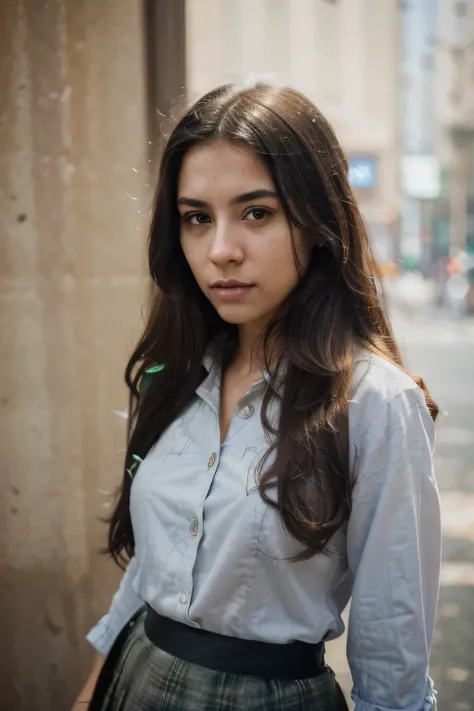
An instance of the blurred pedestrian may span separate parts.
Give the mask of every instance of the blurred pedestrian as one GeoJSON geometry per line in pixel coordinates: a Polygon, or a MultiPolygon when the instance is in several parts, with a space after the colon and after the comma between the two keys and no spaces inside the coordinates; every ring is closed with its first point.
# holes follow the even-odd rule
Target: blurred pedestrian
{"type": "Polygon", "coordinates": [[[226,85],[206,95],[178,122],[163,153],[149,243],[149,271],[159,291],[143,335],[127,366],[126,379],[131,395],[129,440],[122,488],[110,521],[108,552],[128,567],[108,613],[87,636],[101,657],[76,706],[102,711],[279,709],[340,711],[347,708],[341,689],[324,660],[324,643],[343,634],[342,611],[352,596],[347,650],[357,711],[388,709],[431,711],[436,704],[427,668],[437,600],[440,558],[439,499],[431,465],[436,407],[420,381],[405,372],[376,284],[376,267],[363,223],[348,184],[346,160],[328,123],[310,101],[295,91],[261,84],[241,90],[226,85]]]}

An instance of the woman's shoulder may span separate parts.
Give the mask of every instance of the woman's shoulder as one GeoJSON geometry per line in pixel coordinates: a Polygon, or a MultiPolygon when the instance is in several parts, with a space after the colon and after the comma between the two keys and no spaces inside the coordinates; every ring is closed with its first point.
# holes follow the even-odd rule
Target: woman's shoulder
{"type": "Polygon", "coordinates": [[[363,433],[380,417],[388,410],[403,409],[420,406],[427,411],[424,394],[412,378],[398,366],[379,355],[365,351],[359,354],[354,367],[351,397],[349,403],[349,417],[352,422],[352,431],[358,430],[363,433]]]}

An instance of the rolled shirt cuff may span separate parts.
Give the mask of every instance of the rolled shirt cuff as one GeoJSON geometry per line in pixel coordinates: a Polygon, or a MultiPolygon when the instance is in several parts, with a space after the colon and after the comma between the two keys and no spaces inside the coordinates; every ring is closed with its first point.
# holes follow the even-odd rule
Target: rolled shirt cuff
{"type": "Polygon", "coordinates": [[[107,655],[111,648],[118,634],[108,626],[108,615],[106,615],[87,633],[86,638],[91,645],[100,653],[104,655],[107,655]]]}
{"type": "MultiPolygon", "coordinates": [[[[406,707],[403,707],[403,711],[436,711],[437,707],[437,703],[436,699],[437,693],[434,688],[432,680],[428,676],[424,698],[419,701],[406,707]]],[[[355,711],[402,711],[402,707],[398,705],[396,709],[385,706],[375,705],[363,700],[359,695],[358,690],[354,687],[351,694],[351,697],[355,703],[355,711]]]]}

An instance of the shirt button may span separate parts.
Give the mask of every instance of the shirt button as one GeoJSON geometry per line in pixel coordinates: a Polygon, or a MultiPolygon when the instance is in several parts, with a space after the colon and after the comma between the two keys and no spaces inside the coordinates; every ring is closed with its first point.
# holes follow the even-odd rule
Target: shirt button
{"type": "Polygon", "coordinates": [[[190,521],[190,532],[192,536],[196,536],[198,532],[198,527],[199,527],[197,518],[190,521]]]}
{"type": "Polygon", "coordinates": [[[253,406],[249,405],[245,405],[240,411],[239,413],[241,418],[245,419],[249,419],[252,415],[254,411],[254,410],[253,406]]]}
{"type": "Polygon", "coordinates": [[[187,595],[183,592],[182,592],[179,597],[179,599],[180,603],[185,604],[186,604],[187,600],[187,595]]]}
{"type": "Polygon", "coordinates": [[[212,468],[214,466],[217,456],[217,455],[214,451],[208,461],[208,469],[212,468]]]}

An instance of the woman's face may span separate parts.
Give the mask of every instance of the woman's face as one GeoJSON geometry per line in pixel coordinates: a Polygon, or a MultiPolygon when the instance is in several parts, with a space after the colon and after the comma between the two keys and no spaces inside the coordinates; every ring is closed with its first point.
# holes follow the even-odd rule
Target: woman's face
{"type": "Polygon", "coordinates": [[[181,217],[180,238],[183,252],[199,286],[224,321],[237,325],[252,324],[264,325],[293,289],[309,265],[310,249],[300,230],[293,229],[297,258],[300,264],[298,271],[293,253],[289,226],[272,181],[263,164],[251,150],[225,141],[212,141],[199,144],[188,151],[183,161],[178,184],[178,207],[181,217]]]}

